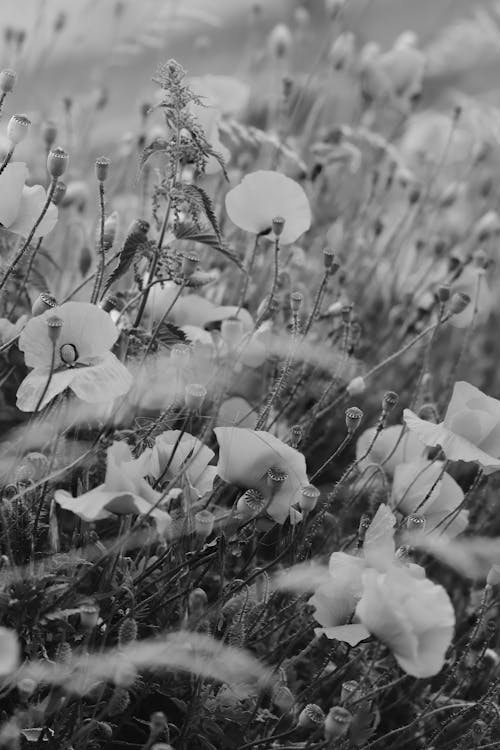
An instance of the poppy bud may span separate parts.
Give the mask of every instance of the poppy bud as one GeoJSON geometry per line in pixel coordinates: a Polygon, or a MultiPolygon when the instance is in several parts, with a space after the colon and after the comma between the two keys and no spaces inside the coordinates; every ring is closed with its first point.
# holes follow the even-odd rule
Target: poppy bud
{"type": "Polygon", "coordinates": [[[0,91],[4,94],[12,92],[14,88],[16,81],[17,75],[15,71],[11,69],[5,69],[0,72],[0,91]]]}
{"type": "Polygon", "coordinates": [[[59,147],[50,150],[47,159],[47,169],[52,179],[56,179],[62,176],[66,171],[69,161],[69,154],[63,149],[59,147]]]}
{"type": "Polygon", "coordinates": [[[397,404],[399,399],[398,394],[392,391],[387,391],[384,395],[382,403],[382,408],[385,415],[394,409],[397,404]]]}
{"type": "Polygon", "coordinates": [[[356,407],[350,407],[346,410],[345,417],[346,424],[347,430],[349,435],[353,434],[359,427],[361,421],[363,416],[362,410],[356,407]]]}
{"type": "Polygon", "coordinates": [[[194,517],[194,529],[196,534],[204,540],[208,538],[212,532],[214,527],[215,517],[207,508],[196,513],[194,517]]]}
{"type": "Polygon", "coordinates": [[[201,615],[204,611],[208,602],[208,598],[206,592],[201,588],[196,588],[190,592],[188,599],[188,607],[190,614],[195,615],[193,616],[201,615]]]}
{"type": "Polygon", "coordinates": [[[285,220],[282,216],[278,216],[272,219],[272,230],[275,236],[278,237],[282,234],[285,224],[285,220]]]}
{"type": "Polygon", "coordinates": [[[441,284],[438,289],[438,293],[439,301],[443,304],[447,302],[449,300],[451,291],[450,290],[450,285],[448,284],[441,284]]]}
{"type": "Polygon", "coordinates": [[[286,686],[282,685],[278,685],[272,692],[272,698],[273,702],[280,710],[285,711],[290,711],[293,707],[295,703],[295,699],[291,691],[286,686]]]}
{"type": "Polygon", "coordinates": [[[257,490],[249,489],[238,499],[237,506],[237,511],[245,519],[253,517],[259,514],[264,508],[266,500],[263,494],[257,490]]]}
{"type": "Polygon", "coordinates": [[[340,706],[335,706],[330,709],[325,721],[325,737],[329,740],[336,739],[344,736],[348,731],[352,718],[352,714],[346,709],[340,706]]]}
{"type": "Polygon", "coordinates": [[[284,24],[277,24],[270,33],[268,42],[270,51],[278,60],[288,55],[293,43],[293,37],[289,28],[284,24]]]}
{"type": "Polygon", "coordinates": [[[207,390],[203,385],[197,384],[188,384],[185,388],[185,404],[189,411],[199,411],[207,395],[207,390]]]}
{"type": "Polygon", "coordinates": [[[352,699],[355,696],[359,689],[359,683],[355,680],[349,680],[342,683],[341,690],[341,702],[345,703],[352,699]]]}
{"type": "Polygon", "coordinates": [[[270,489],[275,492],[281,487],[288,477],[288,473],[279,468],[275,467],[268,468],[267,477],[267,484],[270,489]]]}
{"type": "Polygon", "coordinates": [[[424,517],[420,515],[416,514],[411,514],[407,516],[405,523],[408,531],[414,533],[422,533],[425,529],[426,522],[424,517]]]}
{"type": "Polygon", "coordinates": [[[63,321],[59,318],[54,316],[47,319],[48,332],[51,342],[55,344],[58,340],[60,336],[61,330],[63,325],[63,321]]]}
{"type": "Polygon", "coordinates": [[[31,311],[33,317],[40,315],[44,313],[48,310],[52,308],[56,307],[57,303],[56,299],[51,295],[47,293],[42,292],[33,303],[31,311]]]}
{"type": "Polygon", "coordinates": [[[241,319],[232,317],[221,322],[221,338],[230,350],[235,348],[241,341],[243,334],[243,324],[241,319]]]}
{"type": "Polygon", "coordinates": [[[57,206],[61,204],[65,196],[67,189],[66,185],[62,180],[58,180],[52,194],[52,203],[57,206]]]}
{"type": "Polygon", "coordinates": [[[190,278],[196,270],[198,266],[200,260],[198,255],[192,253],[183,257],[182,264],[181,273],[184,278],[190,278]]]}
{"type": "Polygon", "coordinates": [[[99,182],[105,182],[108,177],[109,169],[111,162],[107,157],[99,157],[95,163],[95,167],[96,177],[99,182]]]}
{"type": "Polygon", "coordinates": [[[91,630],[97,625],[99,617],[99,609],[95,603],[90,601],[83,603],[80,607],[80,624],[84,630],[91,630]]]}
{"type": "Polygon", "coordinates": [[[322,709],[315,704],[308,704],[301,711],[298,718],[298,726],[308,729],[317,729],[324,723],[325,715],[322,709]]]}
{"type": "Polygon", "coordinates": [[[56,139],[57,135],[57,127],[55,123],[51,121],[48,121],[43,124],[42,129],[42,134],[45,145],[48,150],[52,147],[56,139]]]}
{"type": "Polygon", "coordinates": [[[452,295],[449,306],[449,310],[452,315],[459,314],[464,311],[471,302],[471,298],[466,294],[462,292],[457,292],[452,295]]]}
{"type": "Polygon", "coordinates": [[[308,485],[303,487],[302,486],[299,502],[300,507],[302,511],[308,512],[312,511],[316,506],[318,500],[321,493],[314,485],[308,485]]]}
{"type": "Polygon", "coordinates": [[[348,394],[351,396],[356,396],[360,395],[364,393],[366,389],[366,384],[364,380],[361,376],[357,376],[352,380],[348,384],[346,389],[348,394]]]}
{"type": "Polygon", "coordinates": [[[7,127],[7,136],[10,142],[13,147],[19,144],[27,135],[31,125],[31,121],[24,115],[20,115],[16,114],[11,117],[7,127]]]}

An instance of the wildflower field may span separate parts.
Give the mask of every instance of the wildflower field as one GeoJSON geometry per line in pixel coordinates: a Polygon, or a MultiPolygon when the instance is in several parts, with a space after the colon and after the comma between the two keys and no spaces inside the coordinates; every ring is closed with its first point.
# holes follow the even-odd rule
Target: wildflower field
{"type": "MultiPolygon", "coordinates": [[[[195,45],[204,73],[163,52],[161,25],[157,19],[138,43],[162,52],[137,91],[126,91],[130,112],[126,125],[110,113],[106,85],[49,96],[22,97],[34,87],[24,60],[31,40],[17,26],[4,29],[0,100],[0,750],[127,750],[459,750],[500,748],[500,339],[499,248],[500,236],[500,97],[471,90],[465,78],[479,62],[485,80],[500,62],[500,5],[492,3],[454,20],[424,44],[415,32],[401,27],[388,47],[359,34],[347,0],[290,3],[276,23],[265,4],[249,3],[241,60],[224,74],[213,71],[210,34],[200,33],[195,45]]],[[[135,40],[118,40],[120,64],[133,77],[135,40]]],[[[53,44],[67,32],[64,12],[54,20],[53,44]]],[[[116,29],[128,3],[113,4],[116,29]]]]}

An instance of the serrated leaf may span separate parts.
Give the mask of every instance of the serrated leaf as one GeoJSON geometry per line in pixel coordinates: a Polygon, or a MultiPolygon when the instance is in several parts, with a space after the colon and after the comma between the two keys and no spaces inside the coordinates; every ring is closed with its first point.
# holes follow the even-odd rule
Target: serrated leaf
{"type": "Polygon", "coordinates": [[[213,204],[211,199],[204,189],[197,185],[183,185],[184,196],[189,200],[193,200],[197,205],[202,207],[209,222],[220,244],[221,240],[222,241],[220,228],[213,204]]]}
{"type": "Polygon", "coordinates": [[[163,322],[160,327],[157,336],[158,341],[164,346],[170,348],[180,343],[184,344],[189,343],[188,338],[182,329],[171,323],[163,322]]]}
{"type": "Polygon", "coordinates": [[[128,235],[125,239],[123,247],[119,257],[119,261],[117,266],[110,275],[107,280],[105,285],[103,294],[106,294],[110,287],[124,275],[130,268],[136,256],[144,249],[148,247],[147,235],[141,231],[134,231],[128,235]]]}
{"type": "Polygon", "coordinates": [[[237,265],[240,270],[244,270],[242,262],[234,252],[221,240],[214,234],[191,225],[184,224],[179,226],[176,230],[175,235],[177,240],[183,240],[196,242],[210,247],[221,253],[231,261],[237,265]]]}

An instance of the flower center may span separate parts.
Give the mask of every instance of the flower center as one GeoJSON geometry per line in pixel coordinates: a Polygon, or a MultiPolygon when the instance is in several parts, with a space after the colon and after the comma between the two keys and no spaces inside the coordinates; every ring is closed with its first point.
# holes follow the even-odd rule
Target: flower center
{"type": "Polygon", "coordinates": [[[63,363],[70,367],[74,365],[78,358],[78,353],[76,347],[72,344],[63,344],[60,348],[59,352],[61,359],[63,363]]]}

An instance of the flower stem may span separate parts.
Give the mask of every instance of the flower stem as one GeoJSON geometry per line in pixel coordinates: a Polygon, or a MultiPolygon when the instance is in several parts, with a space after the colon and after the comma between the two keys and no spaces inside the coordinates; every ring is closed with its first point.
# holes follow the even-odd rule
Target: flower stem
{"type": "Polygon", "coordinates": [[[0,167],[0,175],[2,174],[7,166],[11,160],[14,152],[14,148],[11,148],[5,157],[0,167]]]}
{"type": "Polygon", "coordinates": [[[105,218],[104,181],[99,181],[99,200],[100,216],[99,239],[99,264],[96,273],[93,291],[91,298],[91,302],[95,305],[98,302],[104,274],[106,260],[105,255],[104,240],[105,218]]]}

